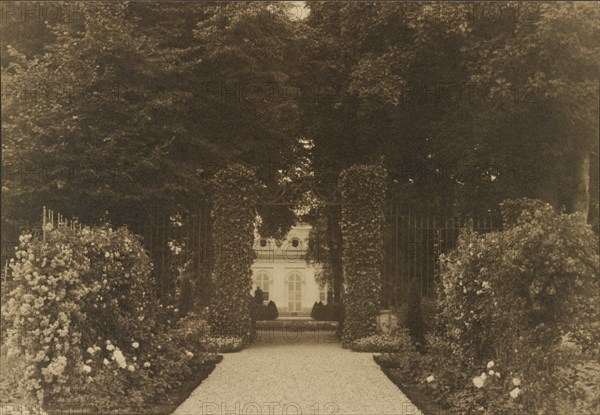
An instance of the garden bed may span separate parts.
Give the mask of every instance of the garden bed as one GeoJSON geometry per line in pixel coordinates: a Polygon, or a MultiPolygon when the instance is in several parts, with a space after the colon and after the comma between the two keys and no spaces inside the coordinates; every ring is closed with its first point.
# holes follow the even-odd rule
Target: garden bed
{"type": "Polygon", "coordinates": [[[193,376],[183,382],[179,388],[171,394],[170,402],[163,402],[149,403],[142,408],[120,408],[109,410],[104,409],[98,410],[89,408],[73,407],[59,407],[50,409],[46,411],[48,415],[62,415],[66,414],[73,415],[88,415],[100,413],[106,414],[133,415],[168,415],[174,412],[178,406],[186,400],[190,395],[212,372],[218,363],[222,361],[223,355],[214,355],[209,360],[195,364],[193,368],[193,376]]]}
{"type": "Polygon", "coordinates": [[[432,398],[430,392],[422,389],[409,378],[405,377],[399,368],[391,362],[379,358],[379,355],[374,355],[373,357],[375,361],[380,367],[385,374],[407,397],[424,415],[438,415],[448,412],[439,405],[432,402],[432,398]]]}

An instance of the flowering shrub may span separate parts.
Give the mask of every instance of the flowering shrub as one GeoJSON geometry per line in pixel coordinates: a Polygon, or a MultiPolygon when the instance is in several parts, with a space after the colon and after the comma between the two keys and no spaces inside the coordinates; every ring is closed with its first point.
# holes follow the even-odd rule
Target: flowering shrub
{"type": "Polygon", "coordinates": [[[258,189],[258,182],[253,171],[239,165],[234,165],[217,173],[214,180],[213,227],[214,260],[213,275],[214,292],[210,309],[210,325],[214,335],[225,336],[239,336],[245,341],[249,341],[252,334],[252,328],[250,312],[252,280],[252,264],[255,257],[254,245],[254,230],[258,189]]]}
{"type": "MultiPolygon", "coordinates": [[[[83,383],[81,340],[86,317],[80,306],[96,288],[83,286],[82,279],[90,270],[90,261],[81,250],[76,249],[57,231],[48,233],[49,243],[42,245],[40,241],[34,240],[31,235],[21,235],[19,247],[15,254],[16,258],[11,264],[15,286],[2,310],[4,319],[7,323],[7,337],[8,357],[23,360],[25,369],[18,388],[26,403],[32,406],[45,401],[68,395],[71,390],[71,385],[83,383]]],[[[65,231],[71,236],[71,230],[65,231]]]]}
{"type": "Polygon", "coordinates": [[[408,332],[401,329],[392,334],[376,334],[358,339],[352,342],[350,346],[352,350],[360,352],[387,353],[393,353],[404,352],[411,353],[415,351],[415,348],[408,332]]]}
{"type": "MultiPolygon", "coordinates": [[[[597,238],[577,215],[556,215],[548,205],[523,201],[515,205],[528,206],[521,215],[514,215],[514,203],[510,204],[506,218],[504,231],[481,235],[471,231],[463,232],[456,250],[442,258],[443,267],[438,320],[444,342],[448,343],[450,350],[430,348],[428,355],[454,356],[459,350],[465,356],[457,363],[456,378],[448,377],[445,387],[462,395],[448,400],[462,404],[461,410],[468,412],[477,410],[492,413],[511,412],[517,406],[525,411],[555,413],[559,377],[556,369],[563,364],[558,349],[563,336],[568,335],[581,347],[582,352],[590,351],[600,338],[595,324],[598,320],[597,304],[599,297],[597,238]],[[520,384],[515,386],[506,380],[497,389],[486,387],[473,393],[464,389],[464,379],[460,379],[459,373],[470,373],[485,361],[502,362],[505,374],[519,379],[520,384]]],[[[488,384],[479,376],[477,383],[488,384]]]]}
{"type": "Polygon", "coordinates": [[[202,352],[201,344],[210,333],[210,328],[206,320],[201,316],[195,313],[191,312],[183,318],[177,321],[175,328],[172,332],[173,340],[179,347],[194,352],[196,355],[202,352]]]}
{"type": "Polygon", "coordinates": [[[201,347],[204,351],[208,352],[217,353],[224,353],[235,352],[240,351],[244,346],[244,340],[238,337],[226,336],[208,336],[202,340],[201,347]]]}
{"type": "Polygon", "coordinates": [[[139,407],[151,398],[167,398],[169,391],[178,386],[193,367],[192,360],[201,361],[207,356],[199,348],[186,350],[198,344],[202,335],[193,330],[207,331],[207,324],[196,318],[193,323],[185,319],[172,330],[160,323],[162,319],[150,277],[151,265],[138,239],[125,229],[114,230],[105,226],[97,228],[72,229],[65,227],[49,230],[45,244],[29,235],[21,236],[15,259],[11,264],[15,286],[2,310],[7,326],[7,353],[20,371],[17,392],[30,408],[40,404],[46,407],[66,405],[95,406],[102,409],[114,407],[139,407]]]}
{"type": "Polygon", "coordinates": [[[342,214],[341,225],[343,244],[343,265],[346,288],[344,296],[345,306],[345,320],[343,324],[343,341],[346,345],[359,338],[375,334],[376,328],[376,319],[380,310],[381,272],[383,265],[383,242],[384,204],[387,173],[382,165],[355,165],[343,171],[340,176],[340,184],[342,204],[342,214]]]}

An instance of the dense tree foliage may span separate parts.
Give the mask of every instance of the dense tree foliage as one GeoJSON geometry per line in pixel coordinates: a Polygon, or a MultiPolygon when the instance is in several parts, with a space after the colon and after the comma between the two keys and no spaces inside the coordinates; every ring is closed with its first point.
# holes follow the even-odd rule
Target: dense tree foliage
{"type": "MultiPolygon", "coordinates": [[[[287,3],[195,3],[93,3],[60,3],[64,14],[56,19],[25,18],[16,12],[5,13],[2,34],[4,220],[36,218],[43,203],[67,214],[96,220],[105,212],[133,216],[157,206],[170,210],[208,199],[208,181],[217,170],[231,161],[259,165],[257,175],[264,185],[260,200],[272,202],[282,195],[294,204],[306,194],[301,175],[296,175],[300,147],[310,161],[308,176],[314,181],[313,196],[320,200],[317,223],[329,237],[329,250],[335,258],[340,256],[339,208],[334,190],[341,170],[355,163],[370,163],[385,154],[390,201],[434,214],[485,213],[507,197],[534,196],[570,211],[590,212],[589,221],[597,223],[598,204],[597,81],[598,59],[598,8],[592,3],[479,3],[310,2],[308,19],[297,19],[287,3]],[[312,143],[303,149],[299,142],[312,143]]],[[[259,206],[262,233],[282,236],[296,216],[290,206],[259,206]]],[[[331,270],[340,283],[341,266],[331,270]]]]}
{"type": "MultiPolygon", "coordinates": [[[[311,122],[305,124],[315,142],[315,161],[328,166],[348,164],[386,154],[392,192],[403,197],[398,201],[437,213],[448,214],[459,210],[475,213],[485,212],[507,196],[528,195],[541,197],[557,207],[565,206],[568,211],[587,211],[589,173],[597,159],[597,130],[598,8],[592,3],[567,4],[525,3],[340,3],[310,3],[311,13],[307,23],[318,42],[312,53],[311,80],[327,86],[330,99],[318,108],[306,105],[311,122]]],[[[597,191],[592,198],[597,206],[597,191]]]]}
{"type": "MultiPolygon", "coordinates": [[[[222,166],[233,160],[256,165],[276,161],[285,169],[298,136],[293,132],[298,120],[292,91],[284,88],[299,57],[294,51],[295,30],[282,5],[185,3],[181,4],[132,3],[128,4],[77,3],[69,5],[74,17],[68,21],[35,22],[34,30],[45,35],[32,42],[24,40],[20,31],[6,47],[7,61],[3,66],[4,106],[3,122],[5,167],[5,217],[18,218],[30,213],[37,216],[40,205],[45,204],[69,214],[96,219],[106,211],[134,215],[155,205],[167,210],[178,205],[192,206],[207,196],[208,179],[222,166]]],[[[264,183],[276,188],[276,176],[262,174],[264,183]]]]}

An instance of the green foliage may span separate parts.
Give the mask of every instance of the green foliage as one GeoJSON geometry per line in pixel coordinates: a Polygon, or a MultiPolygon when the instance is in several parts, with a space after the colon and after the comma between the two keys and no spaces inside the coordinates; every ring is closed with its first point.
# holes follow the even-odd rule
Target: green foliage
{"type": "MultiPolygon", "coordinates": [[[[181,4],[133,2],[129,3],[71,3],[66,8],[72,21],[37,20],[24,25],[9,17],[3,26],[2,67],[3,100],[3,160],[9,172],[3,185],[3,214],[5,218],[35,220],[42,205],[49,205],[67,215],[97,220],[105,211],[133,220],[153,207],[196,206],[199,199],[206,199],[214,166],[236,161],[257,164],[278,161],[286,172],[297,137],[295,132],[299,119],[290,80],[300,59],[295,47],[296,31],[286,12],[290,5],[282,3],[211,4],[190,2],[181,4]],[[19,168],[40,173],[22,181],[19,168]]],[[[275,222],[289,222],[289,211],[281,218],[274,212],[275,222]]],[[[276,188],[275,178],[264,176],[265,183],[276,188]]]]}
{"type": "Polygon", "coordinates": [[[244,348],[245,342],[241,337],[229,336],[208,336],[203,339],[201,343],[201,347],[204,351],[214,353],[225,353],[238,352],[244,348]]]}
{"type": "Polygon", "coordinates": [[[343,265],[346,288],[344,299],[346,311],[343,340],[347,342],[376,333],[376,318],[380,310],[381,275],[383,263],[383,241],[384,205],[387,173],[382,165],[356,165],[343,171],[340,177],[340,184],[342,203],[342,216],[341,227],[343,238],[343,265]]]}
{"type": "Polygon", "coordinates": [[[276,319],[279,317],[279,313],[276,304],[275,305],[274,301],[269,301],[268,305],[267,306],[269,309],[269,313],[271,317],[271,319],[275,320],[276,319]]]}
{"type": "MultiPolygon", "coordinates": [[[[463,232],[456,250],[443,258],[442,284],[440,288],[439,324],[446,342],[454,349],[460,348],[465,357],[457,370],[468,374],[477,368],[477,363],[492,360],[502,364],[504,375],[520,378],[522,394],[516,398],[509,397],[507,388],[515,388],[506,381],[497,399],[506,403],[506,410],[514,409],[509,403],[515,400],[519,407],[555,412],[559,380],[558,369],[563,363],[559,349],[567,335],[585,354],[595,354],[600,336],[596,323],[600,316],[596,305],[600,297],[600,283],[598,279],[598,238],[578,215],[556,214],[550,206],[530,201],[520,201],[504,204],[506,213],[515,205],[528,206],[521,215],[505,214],[508,221],[505,231],[479,235],[472,231],[463,232]],[[464,364],[471,368],[465,372],[464,364]]],[[[482,395],[473,403],[498,410],[496,402],[482,395]]],[[[460,390],[460,385],[454,384],[451,389],[460,390]]]]}
{"type": "Polygon", "coordinates": [[[319,301],[320,302],[315,302],[311,311],[311,318],[320,321],[337,321],[339,322],[342,318],[342,313],[341,304],[337,303],[329,302],[326,305],[319,301]]]}
{"type": "Polygon", "coordinates": [[[256,304],[258,304],[262,305],[264,300],[264,293],[260,287],[257,287],[254,293],[254,300],[256,304]]]}
{"type": "Polygon", "coordinates": [[[198,319],[184,320],[173,329],[160,323],[165,320],[156,300],[156,293],[152,285],[150,262],[137,237],[124,228],[114,230],[107,226],[92,228],[73,229],[65,227],[47,230],[45,243],[29,234],[22,235],[15,259],[11,264],[15,285],[2,309],[3,324],[7,325],[7,339],[2,351],[7,350],[7,358],[16,363],[7,367],[22,368],[16,392],[29,406],[55,407],[65,403],[105,409],[138,407],[151,398],[166,398],[190,373],[190,367],[204,361],[207,356],[202,352],[189,350],[203,334],[193,334],[190,326],[199,329],[207,325],[198,319]]]}
{"type": "Polygon", "coordinates": [[[504,201],[500,204],[502,217],[503,225],[506,228],[518,225],[530,221],[534,219],[533,215],[534,215],[536,211],[546,208],[546,203],[537,199],[519,198],[521,199],[509,199],[504,201]]]}
{"type": "Polygon", "coordinates": [[[276,306],[273,301],[269,301],[267,305],[256,303],[251,304],[251,318],[253,322],[260,321],[269,320],[273,320],[277,319],[278,315],[278,311],[276,306]]]}
{"type": "Polygon", "coordinates": [[[212,333],[222,336],[236,336],[248,341],[252,333],[250,312],[252,280],[252,272],[251,267],[256,254],[253,249],[258,185],[254,172],[240,165],[233,165],[217,173],[214,182],[213,211],[213,240],[214,252],[213,283],[214,289],[210,312],[210,322],[212,333]]]}
{"type": "MultiPolygon", "coordinates": [[[[597,164],[597,74],[599,65],[598,24],[599,10],[593,3],[525,3],[511,2],[471,3],[466,2],[418,3],[388,2],[309,2],[308,36],[313,42],[305,53],[307,72],[311,73],[304,90],[316,84],[321,86],[323,98],[316,105],[307,92],[300,101],[306,118],[306,135],[315,141],[316,176],[326,175],[317,166],[345,166],[385,154],[391,185],[389,199],[414,208],[445,214],[452,212],[482,213],[506,198],[530,196],[572,209],[572,200],[585,189],[586,180],[575,173],[581,157],[590,151],[597,164]]],[[[589,187],[594,207],[598,199],[597,173],[592,169],[592,180],[589,187]]]]}
{"type": "Polygon", "coordinates": [[[316,317],[321,316],[322,313],[321,312],[323,306],[322,302],[315,302],[311,310],[311,318],[315,319],[319,319],[316,317]]]}
{"type": "Polygon", "coordinates": [[[421,289],[416,278],[411,281],[410,285],[406,317],[405,324],[414,343],[421,349],[424,345],[425,323],[423,312],[421,289]]]}
{"type": "Polygon", "coordinates": [[[391,334],[373,334],[356,340],[350,343],[350,348],[354,351],[360,352],[383,353],[407,353],[411,354],[416,351],[415,347],[408,332],[405,330],[398,330],[391,334]]]}

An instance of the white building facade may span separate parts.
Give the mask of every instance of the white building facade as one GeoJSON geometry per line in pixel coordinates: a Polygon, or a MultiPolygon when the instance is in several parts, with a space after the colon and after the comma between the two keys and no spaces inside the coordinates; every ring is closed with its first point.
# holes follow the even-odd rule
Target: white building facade
{"type": "Polygon", "coordinates": [[[257,286],[265,293],[265,301],[274,301],[281,315],[309,315],[315,302],[322,301],[325,305],[327,294],[327,287],[318,285],[315,277],[320,270],[319,265],[308,264],[305,259],[308,243],[308,237],[311,229],[310,225],[300,223],[293,227],[283,241],[277,241],[273,239],[256,237],[255,246],[257,256],[252,267],[253,271],[253,293],[257,286]]]}

